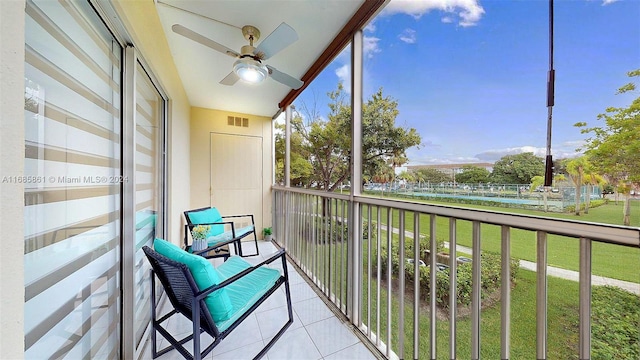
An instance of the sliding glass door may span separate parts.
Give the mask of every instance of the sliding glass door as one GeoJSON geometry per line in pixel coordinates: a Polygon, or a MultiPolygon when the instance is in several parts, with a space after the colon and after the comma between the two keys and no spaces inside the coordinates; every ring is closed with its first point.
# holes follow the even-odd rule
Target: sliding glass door
{"type": "Polygon", "coordinates": [[[131,358],[140,353],[147,337],[150,319],[150,288],[149,269],[141,248],[152,243],[154,237],[165,237],[165,188],[166,100],[134,48],[124,48],[86,0],[27,0],[25,14],[25,175],[14,179],[25,184],[24,231],[25,311],[25,358],[79,358],[104,359],[131,358]]]}
{"type": "Polygon", "coordinates": [[[25,177],[24,239],[25,293],[25,358],[120,358],[119,340],[120,310],[121,182],[121,47],[86,2],[28,0],[26,4],[25,75],[25,177]]]}
{"type": "Polygon", "coordinates": [[[164,137],[165,101],[140,63],[136,63],[135,132],[135,241],[133,245],[134,257],[134,322],[135,349],[139,348],[144,337],[144,333],[150,320],[150,285],[149,275],[150,267],[142,250],[143,245],[152,246],[153,239],[157,237],[164,238],[164,224],[160,220],[164,218],[163,208],[164,198],[164,137]]]}

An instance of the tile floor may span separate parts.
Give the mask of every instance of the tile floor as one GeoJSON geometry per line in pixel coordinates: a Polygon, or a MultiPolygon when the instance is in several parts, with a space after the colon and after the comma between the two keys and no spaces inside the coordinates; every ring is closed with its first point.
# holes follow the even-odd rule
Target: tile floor
{"type": "MultiPolygon", "coordinates": [[[[275,360],[279,359],[312,360],[324,359],[329,360],[339,360],[376,359],[376,356],[369,351],[347,325],[332,312],[298,273],[293,266],[289,265],[288,269],[294,317],[294,322],[269,351],[264,359],[275,360]]],[[[205,358],[208,359],[228,359],[232,360],[251,359],[277,332],[287,319],[287,311],[284,287],[281,287],[205,358]]],[[[175,317],[169,320],[168,326],[174,335],[191,333],[191,322],[175,317]]],[[[267,258],[276,251],[276,247],[270,243],[259,241],[260,255],[246,258],[250,263],[258,263],[267,258]]],[[[160,357],[161,360],[170,360],[183,358],[174,350],[160,357]]],[[[159,349],[165,346],[169,343],[158,335],[159,349]]],[[[142,358],[151,359],[150,345],[148,346],[142,358]]],[[[208,345],[211,339],[206,333],[202,340],[208,345]]],[[[192,344],[188,342],[187,349],[192,344]]]]}

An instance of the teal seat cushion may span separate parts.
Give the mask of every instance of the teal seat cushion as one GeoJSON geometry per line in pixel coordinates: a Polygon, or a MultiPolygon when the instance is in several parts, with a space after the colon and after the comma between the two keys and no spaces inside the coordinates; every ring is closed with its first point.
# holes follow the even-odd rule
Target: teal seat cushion
{"type": "MultiPolygon", "coordinates": [[[[233,237],[231,230],[229,230],[217,235],[207,237],[208,246],[213,246],[220,242],[231,240],[233,237]]],[[[250,225],[239,229],[237,228],[235,233],[236,237],[240,237],[254,230],[254,225],[250,225]]]]}
{"type": "MultiPolygon", "coordinates": [[[[172,260],[185,264],[189,269],[199,290],[203,290],[211,286],[216,285],[225,280],[207,259],[200,256],[189,253],[177,246],[167,241],[160,239],[154,239],[154,248],[156,252],[172,260]]],[[[226,320],[232,315],[234,310],[231,298],[228,293],[227,288],[214,291],[205,298],[205,302],[210,312],[213,319],[216,323],[226,320]]]]}
{"type": "Polygon", "coordinates": [[[242,236],[250,232],[254,231],[254,227],[253,225],[249,225],[238,229],[236,229],[236,237],[242,236]]]}
{"type": "MultiPolygon", "coordinates": [[[[233,309],[229,318],[223,321],[216,323],[220,331],[224,331],[262,297],[276,282],[281,275],[278,270],[262,266],[225,287],[231,302],[233,309]]],[[[217,267],[218,272],[222,278],[226,279],[250,267],[250,264],[240,257],[236,256],[232,256],[225,262],[217,267]]]]}
{"type": "MultiPolygon", "coordinates": [[[[190,222],[195,225],[203,224],[218,223],[223,222],[222,216],[218,210],[214,207],[206,209],[197,211],[189,212],[188,215],[190,222]]],[[[212,225],[208,234],[207,238],[216,236],[224,233],[224,225],[219,224],[217,225],[212,225]]]]}

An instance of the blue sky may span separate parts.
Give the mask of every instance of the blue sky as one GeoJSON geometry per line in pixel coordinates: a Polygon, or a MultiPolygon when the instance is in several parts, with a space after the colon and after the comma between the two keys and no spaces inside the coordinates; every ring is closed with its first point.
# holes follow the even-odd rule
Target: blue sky
{"type": "MultiPolygon", "coordinates": [[[[427,0],[401,1],[393,0],[365,30],[365,61],[364,88],[366,98],[382,86],[385,94],[398,100],[400,113],[395,122],[399,125],[416,128],[422,137],[422,147],[408,149],[409,164],[429,164],[483,162],[493,162],[505,155],[528,151],[544,157],[547,131],[546,80],[549,63],[548,42],[548,2],[544,0],[427,0]]],[[[573,124],[579,121],[597,124],[596,116],[610,106],[627,106],[635,94],[616,95],[616,90],[629,81],[626,72],[640,67],[640,0],[555,0],[555,47],[556,93],[553,111],[552,152],[555,158],[573,157],[585,138],[573,124]]],[[[315,103],[323,117],[328,113],[326,94],[343,79],[348,86],[349,72],[349,52],[348,48],[313,82],[296,102],[315,103]]]]}

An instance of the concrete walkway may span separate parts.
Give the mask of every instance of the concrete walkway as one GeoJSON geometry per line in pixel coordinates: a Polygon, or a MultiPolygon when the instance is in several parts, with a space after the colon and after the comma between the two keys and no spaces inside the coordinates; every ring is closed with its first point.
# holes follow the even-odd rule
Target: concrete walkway
{"type": "MultiPolygon", "coordinates": [[[[636,283],[610,278],[594,275],[592,275],[592,285],[596,285],[605,286],[603,285],[615,286],[640,296],[640,283],[636,283]]],[[[579,281],[579,272],[551,266],[547,266],[547,275],[564,279],[575,281],[579,281]]],[[[536,263],[534,262],[524,260],[520,260],[520,267],[524,269],[536,272],[536,263]]],[[[472,249],[464,246],[457,245],[455,250],[467,254],[472,254],[472,249]]],[[[413,233],[405,230],[405,236],[408,237],[413,238],[413,233]]],[[[397,234],[400,233],[398,229],[394,227],[393,232],[397,234]]],[[[449,248],[449,242],[444,243],[445,248],[449,248]]]]}
{"type": "MultiPolygon", "coordinates": [[[[615,286],[640,296],[640,283],[636,283],[615,279],[594,275],[592,275],[592,285],[598,285],[602,286],[604,285],[615,286]]],[[[547,275],[564,279],[575,281],[579,281],[579,272],[551,266],[547,266],[547,275]]],[[[536,272],[536,263],[534,262],[524,260],[520,260],[520,267],[524,269],[536,272]]],[[[472,249],[470,248],[458,245],[456,247],[457,251],[468,254],[472,254],[472,249]]],[[[445,242],[445,247],[448,248],[449,244],[445,242]]]]}

